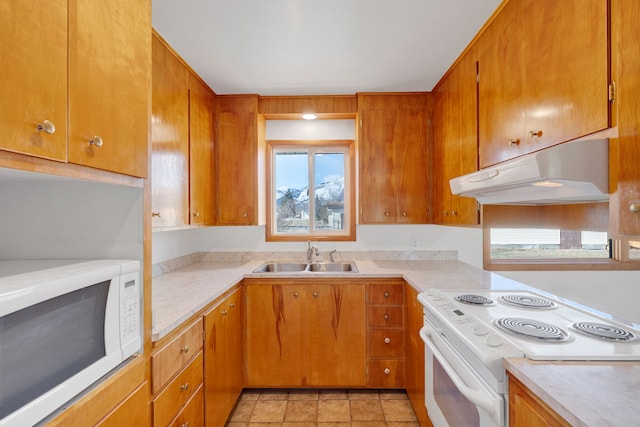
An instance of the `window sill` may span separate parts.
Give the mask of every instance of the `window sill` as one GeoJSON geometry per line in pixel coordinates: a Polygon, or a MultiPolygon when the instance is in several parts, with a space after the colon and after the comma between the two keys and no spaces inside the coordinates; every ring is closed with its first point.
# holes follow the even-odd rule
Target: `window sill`
{"type": "Polygon", "coordinates": [[[501,260],[493,260],[483,266],[485,270],[492,271],[587,271],[608,270],[612,271],[619,270],[640,270],[640,260],[625,262],[609,259],[578,260],[574,259],[562,259],[552,260],[546,259],[542,260],[526,259],[509,260],[503,259],[501,260]]]}

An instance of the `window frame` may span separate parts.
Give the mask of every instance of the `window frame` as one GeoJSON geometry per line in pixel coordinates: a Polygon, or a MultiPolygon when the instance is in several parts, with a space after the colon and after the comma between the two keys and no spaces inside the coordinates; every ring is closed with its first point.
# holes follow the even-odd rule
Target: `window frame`
{"type": "Polygon", "coordinates": [[[300,140],[266,140],[266,223],[265,227],[266,241],[356,241],[355,209],[356,192],[355,177],[355,140],[300,140]],[[275,210],[275,173],[274,156],[278,149],[291,149],[296,148],[307,149],[311,147],[315,150],[320,150],[326,148],[328,152],[333,148],[339,148],[344,151],[347,158],[345,162],[345,218],[344,222],[345,230],[341,232],[313,232],[301,234],[290,234],[276,233],[274,221],[276,220],[275,210]]]}
{"type": "Polygon", "coordinates": [[[579,230],[608,231],[609,225],[609,202],[598,203],[534,206],[482,205],[483,246],[483,269],[490,271],[522,271],[571,270],[640,270],[640,263],[636,260],[629,260],[624,248],[625,239],[612,238],[612,258],[551,258],[529,259],[491,259],[491,228],[556,228],[572,230],[579,230]]]}

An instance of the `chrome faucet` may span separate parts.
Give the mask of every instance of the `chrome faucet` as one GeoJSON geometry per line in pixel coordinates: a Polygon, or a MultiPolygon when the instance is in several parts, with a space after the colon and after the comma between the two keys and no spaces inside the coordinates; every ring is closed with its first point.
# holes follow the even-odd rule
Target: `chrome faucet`
{"type": "Polygon", "coordinates": [[[319,257],[319,250],[317,246],[313,245],[312,246],[310,241],[307,241],[307,247],[306,254],[307,262],[312,262],[313,258],[314,255],[319,257]]]}
{"type": "Polygon", "coordinates": [[[334,256],[337,252],[337,250],[333,249],[335,250],[333,250],[329,253],[329,257],[331,262],[335,262],[334,256]]]}

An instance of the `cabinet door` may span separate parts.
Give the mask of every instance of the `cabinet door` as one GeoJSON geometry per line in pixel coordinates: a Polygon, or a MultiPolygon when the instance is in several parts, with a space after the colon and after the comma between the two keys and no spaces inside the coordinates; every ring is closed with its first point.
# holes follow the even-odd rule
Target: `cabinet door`
{"type": "Polygon", "coordinates": [[[610,204],[611,208],[610,213],[615,227],[613,231],[626,235],[640,235],[640,166],[640,26],[636,25],[640,17],[640,4],[634,0],[622,0],[614,2],[613,16],[618,73],[617,81],[618,95],[616,101],[618,108],[618,124],[619,136],[615,145],[619,151],[617,163],[613,165],[612,174],[617,169],[617,191],[610,204]]]}
{"type": "Polygon", "coordinates": [[[217,151],[217,199],[218,215],[217,224],[222,225],[248,225],[257,224],[257,108],[257,96],[237,97],[229,97],[217,96],[217,122],[218,126],[217,151]]]}
{"type": "Polygon", "coordinates": [[[600,0],[528,0],[523,3],[524,68],[524,110],[526,153],[605,129],[609,126],[608,75],[609,71],[608,54],[608,2],[600,0]],[[541,135],[531,137],[530,131],[541,135]]]}
{"type": "Polygon", "coordinates": [[[291,284],[253,285],[246,285],[247,299],[246,305],[246,344],[247,366],[247,385],[252,386],[290,386],[303,385],[304,369],[303,360],[306,353],[302,341],[303,334],[308,333],[303,328],[303,318],[302,301],[306,291],[305,284],[299,285],[291,284]]]}
{"type": "Polygon", "coordinates": [[[206,333],[204,374],[205,372],[205,415],[206,425],[224,425],[234,406],[242,390],[243,380],[242,364],[243,358],[242,349],[242,313],[241,304],[242,291],[237,290],[223,302],[214,309],[205,315],[205,327],[206,333]]]}
{"type": "Polygon", "coordinates": [[[108,0],[98,2],[87,0],[71,0],[69,4],[69,138],[68,145],[70,162],[140,177],[147,177],[147,165],[150,117],[149,100],[151,88],[151,49],[148,32],[151,27],[151,9],[149,1],[108,0]]]}
{"type": "Polygon", "coordinates": [[[512,377],[509,377],[509,427],[545,427],[550,426],[567,427],[570,425],[552,409],[534,395],[521,383],[512,377]]]}
{"type": "Polygon", "coordinates": [[[365,318],[365,284],[306,284],[305,334],[309,350],[304,354],[309,358],[307,368],[309,385],[318,386],[364,386],[366,382],[366,338],[364,333],[366,329],[365,318]]]}
{"type": "Polygon", "coordinates": [[[59,0],[37,0],[28,2],[18,1],[4,1],[0,7],[0,56],[2,60],[2,71],[0,75],[0,121],[1,149],[66,162],[67,156],[67,26],[68,13],[67,1],[59,0]],[[37,125],[46,121],[51,122],[55,128],[55,132],[37,131],[37,125]]]}
{"type": "Polygon", "coordinates": [[[432,132],[432,154],[433,222],[443,224],[478,224],[478,211],[474,199],[452,195],[449,184],[450,179],[477,170],[477,121],[476,66],[475,53],[472,48],[449,73],[434,92],[432,132]]]}
{"type": "Polygon", "coordinates": [[[377,110],[360,112],[361,126],[361,140],[359,153],[360,171],[360,223],[366,224],[387,223],[395,223],[395,189],[394,156],[399,147],[394,146],[394,130],[397,123],[397,112],[377,110]]]}
{"type": "Polygon", "coordinates": [[[153,226],[172,226],[188,224],[189,201],[188,188],[189,147],[188,100],[188,73],[186,69],[175,56],[157,37],[153,35],[153,80],[152,103],[153,110],[152,137],[152,196],[153,226]]]}
{"type": "Polygon", "coordinates": [[[411,285],[406,285],[407,309],[406,335],[405,342],[406,346],[405,351],[405,386],[406,390],[415,412],[422,425],[429,425],[427,412],[424,404],[425,400],[425,362],[424,343],[421,339],[419,333],[424,324],[423,315],[423,308],[421,304],[417,299],[418,292],[411,285]]]}
{"type": "MultiPolygon", "coordinates": [[[[522,137],[524,133],[524,113],[522,103],[522,94],[524,83],[523,57],[525,53],[522,48],[524,40],[522,30],[524,26],[521,1],[509,1],[478,41],[480,47],[479,56],[479,151],[480,169],[488,166],[525,153],[522,137]]],[[[545,25],[544,30],[552,30],[545,25]]]]}
{"type": "Polygon", "coordinates": [[[194,76],[190,73],[189,82],[189,150],[190,164],[189,168],[190,202],[190,224],[197,225],[214,225],[214,187],[215,183],[214,162],[214,122],[215,94],[194,76]]]}
{"type": "Polygon", "coordinates": [[[126,425],[134,425],[138,427],[143,427],[150,426],[151,418],[149,400],[149,383],[146,382],[141,385],[133,392],[117,407],[103,419],[96,423],[96,427],[116,427],[126,425]]]}
{"type": "Polygon", "coordinates": [[[428,222],[429,194],[427,170],[427,110],[413,109],[400,112],[396,122],[395,135],[396,140],[394,169],[396,184],[395,192],[396,198],[395,218],[397,223],[419,224],[428,222]]]}

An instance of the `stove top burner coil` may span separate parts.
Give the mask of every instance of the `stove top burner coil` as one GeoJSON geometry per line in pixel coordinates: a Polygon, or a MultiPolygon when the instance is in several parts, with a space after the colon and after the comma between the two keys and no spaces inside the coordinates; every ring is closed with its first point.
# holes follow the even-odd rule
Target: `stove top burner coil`
{"type": "Polygon", "coordinates": [[[569,333],[562,329],[547,323],[535,320],[524,318],[503,318],[495,320],[495,323],[499,328],[507,332],[518,336],[530,338],[543,342],[560,343],[569,340],[569,333]]]}
{"type": "Polygon", "coordinates": [[[471,294],[462,294],[464,295],[459,295],[455,297],[455,301],[456,300],[462,303],[474,305],[490,305],[495,304],[493,300],[484,296],[471,294]]]}
{"type": "Polygon", "coordinates": [[[522,308],[537,309],[550,309],[558,307],[554,302],[544,298],[534,296],[510,294],[511,295],[505,295],[500,297],[500,300],[505,304],[522,308]]]}
{"type": "Polygon", "coordinates": [[[629,331],[612,325],[590,322],[579,322],[572,325],[575,330],[580,333],[587,336],[604,340],[623,342],[628,342],[636,339],[636,335],[629,331]]]}

